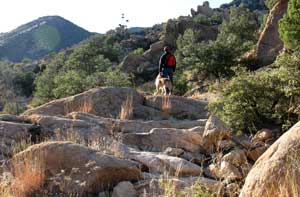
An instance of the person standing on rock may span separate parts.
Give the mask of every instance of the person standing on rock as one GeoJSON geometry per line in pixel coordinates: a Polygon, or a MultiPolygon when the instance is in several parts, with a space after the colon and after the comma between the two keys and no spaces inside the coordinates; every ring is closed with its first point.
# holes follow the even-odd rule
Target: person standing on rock
{"type": "Polygon", "coordinates": [[[175,72],[176,66],[176,60],[175,56],[171,53],[171,50],[169,46],[165,46],[164,48],[164,52],[161,56],[159,62],[159,70],[160,76],[165,78],[169,78],[173,85],[173,73],[175,72]]]}

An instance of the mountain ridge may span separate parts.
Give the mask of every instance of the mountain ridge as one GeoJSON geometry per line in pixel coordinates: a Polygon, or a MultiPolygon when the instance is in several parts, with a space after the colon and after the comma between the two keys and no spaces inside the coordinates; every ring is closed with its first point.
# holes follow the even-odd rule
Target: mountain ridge
{"type": "Polygon", "coordinates": [[[94,34],[65,19],[60,16],[54,15],[52,16],[44,16],[32,21],[22,25],[13,30],[9,32],[0,34],[0,59],[3,59],[15,62],[21,61],[25,58],[36,60],[52,52],[56,52],[62,49],[69,47],[82,41],[94,34]]]}

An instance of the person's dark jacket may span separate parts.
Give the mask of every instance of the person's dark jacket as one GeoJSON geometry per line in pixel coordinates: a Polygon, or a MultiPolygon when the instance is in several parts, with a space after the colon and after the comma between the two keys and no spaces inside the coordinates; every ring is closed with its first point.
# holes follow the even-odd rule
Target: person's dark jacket
{"type": "MultiPolygon", "coordinates": [[[[172,54],[168,52],[164,52],[160,58],[159,63],[159,72],[162,72],[162,69],[166,67],[168,67],[167,62],[167,56],[172,54]]],[[[172,65],[173,71],[174,73],[176,69],[176,65],[174,65],[173,67],[172,65]]]]}

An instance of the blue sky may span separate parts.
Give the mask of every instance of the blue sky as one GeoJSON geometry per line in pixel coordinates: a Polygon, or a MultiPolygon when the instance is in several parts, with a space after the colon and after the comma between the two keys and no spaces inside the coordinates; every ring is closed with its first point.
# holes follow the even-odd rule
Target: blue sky
{"type": "MultiPolygon", "coordinates": [[[[190,9],[192,8],[196,9],[197,5],[202,5],[204,0],[84,0],[1,0],[0,16],[1,20],[0,27],[0,32],[8,32],[21,25],[42,16],[51,15],[59,15],[84,28],[92,32],[104,33],[109,30],[113,29],[123,22],[120,14],[125,13],[125,18],[130,21],[126,24],[130,27],[138,26],[141,27],[148,27],[158,23],[164,22],[171,18],[177,18],[178,16],[190,14],[190,9]]],[[[212,8],[219,7],[221,4],[230,2],[232,0],[209,0],[210,4],[212,8]]]]}

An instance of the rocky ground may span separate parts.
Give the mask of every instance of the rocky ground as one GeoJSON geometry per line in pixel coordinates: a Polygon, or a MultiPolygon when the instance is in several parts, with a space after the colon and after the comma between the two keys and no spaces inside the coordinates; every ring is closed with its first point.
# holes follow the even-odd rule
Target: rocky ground
{"type": "Polygon", "coordinates": [[[263,152],[273,143],[276,136],[271,130],[262,130],[252,137],[234,135],[226,125],[216,117],[208,115],[206,108],[207,102],[198,100],[175,96],[167,97],[155,97],[127,88],[96,88],[75,96],[53,101],[37,108],[27,111],[20,116],[0,115],[1,155],[1,185],[2,193],[23,196],[35,194],[46,194],[50,196],[58,193],[67,194],[109,196],[176,196],[195,196],[199,192],[204,195],[227,196],[237,196],[246,176],[254,163],[263,152]]]}
{"type": "MultiPolygon", "coordinates": [[[[78,95],[53,101],[42,106],[27,111],[20,116],[0,115],[0,196],[104,196],[122,197],[141,196],[241,196],[300,196],[299,185],[299,137],[299,122],[276,141],[278,132],[263,128],[255,136],[237,135],[220,120],[216,117],[209,115],[206,109],[207,101],[196,99],[174,96],[166,97],[149,95],[129,88],[95,88],[78,95]]],[[[262,63],[267,63],[275,58],[283,47],[277,32],[277,22],[287,8],[287,0],[281,0],[271,11],[256,48],[254,56],[262,63]]],[[[175,35],[171,34],[176,29],[183,31],[192,24],[187,17],[176,22],[171,20],[166,24],[166,36],[154,44],[142,55],[130,55],[121,63],[123,70],[131,72],[139,65],[142,74],[153,71],[152,59],[160,54],[165,43],[172,45],[175,35]]],[[[192,15],[202,14],[210,16],[212,9],[205,4],[191,11],[192,15]]],[[[217,28],[208,28],[205,34],[215,37],[217,33],[217,28]]],[[[206,95],[204,99],[208,100],[216,95],[206,95]]],[[[209,37],[203,40],[214,39],[209,37]]]]}

